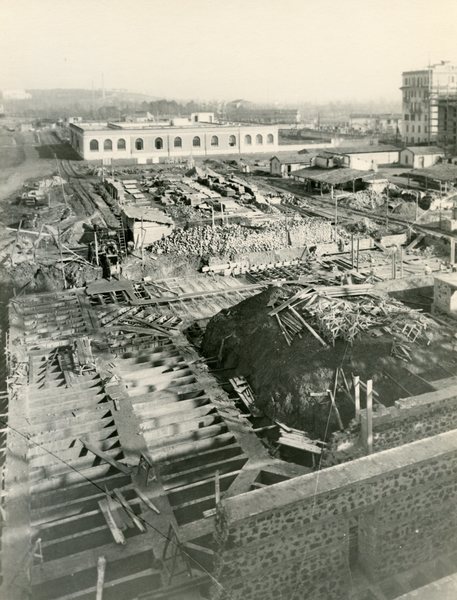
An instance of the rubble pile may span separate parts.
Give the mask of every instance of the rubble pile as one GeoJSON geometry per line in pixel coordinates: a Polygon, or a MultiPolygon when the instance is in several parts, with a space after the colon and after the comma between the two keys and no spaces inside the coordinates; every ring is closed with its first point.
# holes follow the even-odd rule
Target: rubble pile
{"type": "Polygon", "coordinates": [[[172,234],[149,247],[153,253],[161,253],[181,255],[197,254],[201,255],[218,256],[234,255],[244,253],[274,250],[289,247],[291,238],[297,241],[297,246],[306,243],[323,243],[332,241],[332,228],[330,223],[322,219],[314,218],[295,218],[287,222],[283,221],[270,223],[263,227],[254,228],[237,225],[230,225],[223,227],[202,226],[185,229],[177,229],[172,234]]]}
{"type": "Polygon", "coordinates": [[[361,190],[341,200],[342,203],[353,209],[365,210],[369,209],[374,211],[384,204],[385,204],[386,198],[384,194],[371,190],[361,190]]]}

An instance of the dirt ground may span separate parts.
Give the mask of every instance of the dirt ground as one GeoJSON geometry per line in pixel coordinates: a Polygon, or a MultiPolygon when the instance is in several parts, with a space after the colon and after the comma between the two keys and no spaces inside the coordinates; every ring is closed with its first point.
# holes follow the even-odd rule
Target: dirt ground
{"type": "MultiPolygon", "coordinates": [[[[221,356],[220,368],[224,369],[224,376],[228,378],[237,375],[245,375],[255,391],[259,406],[269,416],[283,421],[290,426],[305,430],[313,437],[325,438],[338,427],[334,411],[329,418],[330,404],[325,394],[327,389],[332,389],[336,367],[342,367],[347,377],[358,374],[363,381],[371,379],[380,399],[386,406],[391,405],[399,398],[424,393],[432,387],[411,372],[429,374],[435,369],[434,379],[448,377],[456,372],[457,358],[451,337],[437,330],[430,331],[430,345],[420,342],[415,343],[410,365],[391,356],[392,336],[385,334],[374,337],[366,333],[356,339],[352,345],[340,340],[336,341],[335,347],[324,348],[310,333],[304,332],[288,346],[275,319],[267,314],[272,309],[267,306],[273,295],[278,293],[277,288],[269,289],[215,316],[208,324],[202,343],[202,350],[206,356],[221,356]],[[324,393],[323,397],[312,397],[310,393],[324,393]]],[[[343,422],[346,426],[354,415],[354,404],[347,394],[339,392],[336,399],[343,422]]]]}
{"type": "Polygon", "coordinates": [[[31,178],[39,177],[53,173],[56,167],[54,160],[48,158],[44,159],[40,157],[35,147],[36,141],[34,132],[18,133],[14,133],[6,132],[3,128],[0,135],[0,202],[21,188],[24,182],[31,178]]]}

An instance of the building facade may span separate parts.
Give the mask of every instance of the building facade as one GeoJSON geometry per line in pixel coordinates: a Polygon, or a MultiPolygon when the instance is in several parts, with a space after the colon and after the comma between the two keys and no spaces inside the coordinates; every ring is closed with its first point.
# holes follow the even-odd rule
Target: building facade
{"type": "Polygon", "coordinates": [[[445,61],[420,70],[402,72],[402,96],[403,118],[402,134],[405,144],[417,144],[436,143],[438,139],[438,107],[440,98],[452,92],[457,92],[457,66],[445,61]]]}
{"type": "Polygon", "coordinates": [[[455,93],[450,95],[446,94],[439,98],[438,103],[438,143],[453,155],[457,155],[457,92],[453,92],[455,93]]]}
{"type": "Polygon", "coordinates": [[[271,153],[278,150],[278,128],[274,126],[225,125],[196,124],[187,126],[155,125],[124,123],[71,123],[70,128],[70,144],[84,160],[102,160],[106,165],[113,161],[127,161],[139,164],[146,164],[173,157],[190,157],[216,155],[259,153],[271,153]]]}

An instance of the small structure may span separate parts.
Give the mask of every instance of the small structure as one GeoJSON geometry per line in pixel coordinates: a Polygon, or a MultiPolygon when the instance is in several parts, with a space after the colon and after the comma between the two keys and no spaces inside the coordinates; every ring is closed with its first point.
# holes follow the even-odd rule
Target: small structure
{"type": "Polygon", "coordinates": [[[436,164],[440,158],[445,156],[444,150],[436,146],[409,146],[400,151],[400,164],[414,168],[419,168],[430,167],[436,164]]]}
{"type": "Polygon", "coordinates": [[[432,307],[432,312],[443,312],[457,318],[457,273],[449,273],[434,276],[434,299],[432,307]]]}
{"type": "Polygon", "coordinates": [[[394,164],[399,162],[399,149],[394,146],[384,145],[366,145],[368,146],[350,147],[342,147],[325,150],[316,158],[315,165],[324,168],[330,168],[337,165],[365,171],[375,169],[380,165],[394,164]]]}
{"type": "Polygon", "coordinates": [[[294,154],[280,155],[275,155],[270,160],[270,174],[285,177],[289,177],[293,171],[311,166],[313,156],[309,154],[292,153],[294,154]]]}
{"type": "Polygon", "coordinates": [[[130,235],[130,239],[132,239],[136,247],[141,247],[149,245],[159,240],[164,236],[168,236],[171,232],[174,226],[172,219],[160,210],[152,207],[126,205],[122,210],[123,220],[130,235]]]}

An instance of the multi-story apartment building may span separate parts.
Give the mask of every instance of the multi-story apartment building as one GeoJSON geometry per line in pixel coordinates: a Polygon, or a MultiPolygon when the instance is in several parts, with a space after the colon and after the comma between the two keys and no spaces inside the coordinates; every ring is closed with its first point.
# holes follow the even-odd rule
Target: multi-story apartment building
{"type": "Polygon", "coordinates": [[[446,60],[439,63],[420,70],[402,72],[403,120],[402,135],[405,144],[429,144],[438,142],[438,103],[440,97],[457,91],[457,67],[446,60]]]}

